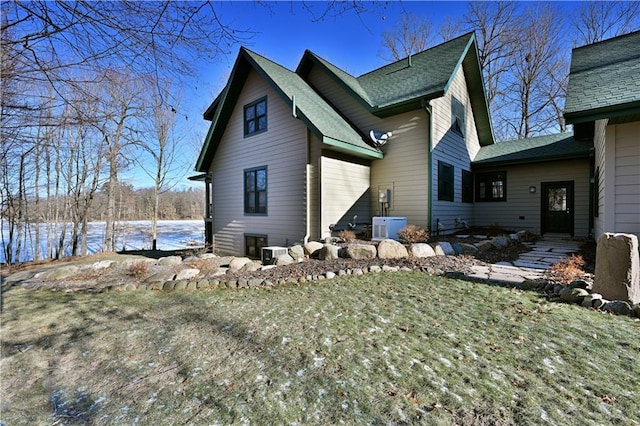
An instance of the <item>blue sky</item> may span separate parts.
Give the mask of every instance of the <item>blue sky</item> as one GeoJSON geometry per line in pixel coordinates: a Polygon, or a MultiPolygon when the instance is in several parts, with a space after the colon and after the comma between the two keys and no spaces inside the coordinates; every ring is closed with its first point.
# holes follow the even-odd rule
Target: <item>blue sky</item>
{"type": "MultiPolygon", "coordinates": [[[[380,55],[384,31],[391,31],[404,12],[430,19],[433,25],[432,34],[439,43],[437,32],[441,22],[448,17],[452,22],[462,19],[467,9],[467,2],[457,1],[399,1],[366,3],[367,10],[360,14],[351,11],[335,16],[325,16],[322,20],[313,21],[324,10],[325,2],[268,2],[263,4],[252,1],[214,2],[220,21],[234,28],[251,31],[254,35],[242,45],[290,69],[295,70],[305,50],[310,50],[351,74],[357,76],[382,66],[387,63],[380,55]],[[311,8],[311,12],[304,8],[305,4],[311,8]]],[[[189,117],[187,139],[193,150],[185,155],[192,158],[188,164],[189,172],[193,169],[198,152],[210,123],[202,119],[203,112],[224,86],[231,72],[240,44],[231,47],[232,54],[199,63],[197,77],[189,81],[184,94],[185,102],[180,112],[189,117]]],[[[558,2],[553,4],[569,12],[578,6],[580,2],[558,2]]],[[[199,186],[185,180],[179,186],[199,186]]]]}

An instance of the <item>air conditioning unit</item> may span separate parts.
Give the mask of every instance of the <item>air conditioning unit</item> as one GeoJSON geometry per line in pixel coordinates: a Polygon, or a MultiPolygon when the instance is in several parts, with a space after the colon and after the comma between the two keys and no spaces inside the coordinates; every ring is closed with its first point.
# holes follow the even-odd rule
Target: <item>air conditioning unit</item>
{"type": "Polygon", "coordinates": [[[269,247],[262,247],[261,258],[263,265],[267,265],[274,264],[279,256],[283,255],[288,254],[288,250],[286,247],[273,246],[269,247]]]}
{"type": "Polygon", "coordinates": [[[407,217],[373,217],[372,230],[372,241],[379,241],[385,239],[392,239],[397,240],[399,239],[397,233],[407,225],[407,217]]]}

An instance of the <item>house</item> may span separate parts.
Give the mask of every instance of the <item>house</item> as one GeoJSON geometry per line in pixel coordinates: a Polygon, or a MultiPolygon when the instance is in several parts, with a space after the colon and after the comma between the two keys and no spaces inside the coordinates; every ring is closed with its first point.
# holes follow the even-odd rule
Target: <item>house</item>
{"type": "MultiPolygon", "coordinates": [[[[538,234],[555,233],[586,237],[612,229],[638,231],[638,141],[629,136],[639,129],[638,64],[638,34],[631,34],[621,48],[590,46],[574,50],[565,118],[575,126],[575,132],[494,144],[474,33],[470,33],[355,78],[309,50],[305,52],[295,72],[242,47],[225,88],[204,114],[212,122],[195,168],[206,183],[207,210],[205,219],[206,239],[217,253],[259,257],[261,246],[287,246],[299,241],[324,239],[339,230],[369,226],[374,216],[399,216],[435,232],[451,232],[472,225],[525,229],[538,234]],[[621,75],[635,97],[614,104],[615,97],[577,89],[591,85],[594,71],[612,68],[623,74],[629,65],[628,75],[621,75]],[[620,52],[612,61],[591,58],[591,50],[620,52]]],[[[624,37],[603,43],[618,44],[624,37]]]]}
{"type": "Polygon", "coordinates": [[[594,148],[592,163],[593,202],[592,207],[594,236],[597,240],[604,232],[618,232],[634,234],[640,237],[640,32],[635,32],[573,49],[564,115],[566,122],[573,125],[576,138],[593,142],[594,148]]]}
{"type": "Polygon", "coordinates": [[[410,223],[428,227],[441,223],[453,227],[456,219],[470,221],[473,214],[471,162],[481,147],[494,143],[474,34],[470,33],[355,78],[309,50],[305,52],[296,70],[291,71],[245,48],[240,50],[226,87],[205,112],[205,118],[212,122],[196,165],[200,178],[206,182],[207,208],[205,223],[207,241],[219,254],[241,254],[258,257],[262,246],[283,246],[307,239],[322,239],[339,229],[370,224],[373,215],[402,216],[410,223]]]}

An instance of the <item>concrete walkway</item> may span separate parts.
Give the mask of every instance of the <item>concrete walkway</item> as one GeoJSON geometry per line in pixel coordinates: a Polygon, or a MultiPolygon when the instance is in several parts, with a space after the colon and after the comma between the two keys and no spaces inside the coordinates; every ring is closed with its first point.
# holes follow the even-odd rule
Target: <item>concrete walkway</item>
{"type": "Polygon", "coordinates": [[[573,253],[579,252],[580,247],[580,243],[564,236],[550,235],[532,243],[522,243],[531,247],[531,251],[521,254],[517,260],[513,262],[501,262],[487,266],[472,266],[472,272],[468,276],[472,278],[503,282],[514,284],[519,284],[527,280],[538,279],[544,277],[544,272],[554,264],[559,262],[567,258],[573,253]]]}

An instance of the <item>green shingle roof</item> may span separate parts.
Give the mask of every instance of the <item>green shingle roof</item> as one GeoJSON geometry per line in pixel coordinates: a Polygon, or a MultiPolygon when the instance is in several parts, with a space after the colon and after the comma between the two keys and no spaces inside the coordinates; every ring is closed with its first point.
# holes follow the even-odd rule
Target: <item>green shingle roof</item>
{"type": "Polygon", "coordinates": [[[484,85],[478,59],[474,33],[469,33],[404,59],[395,62],[357,77],[351,75],[309,51],[306,52],[296,72],[305,77],[313,64],[318,64],[335,80],[372,113],[382,117],[420,108],[423,101],[440,97],[446,93],[456,72],[460,67],[464,68],[471,97],[472,107],[481,145],[493,144],[493,134],[484,89],[484,85]]]}
{"type": "Polygon", "coordinates": [[[501,142],[481,148],[471,164],[475,166],[486,166],[501,165],[524,164],[554,160],[584,158],[588,158],[593,144],[589,142],[581,142],[574,139],[572,132],[556,134],[501,142]]]}
{"type": "Polygon", "coordinates": [[[302,120],[325,144],[330,145],[334,149],[369,158],[382,158],[382,152],[365,142],[365,137],[352,127],[297,74],[274,62],[242,47],[227,86],[205,113],[205,118],[210,118],[212,123],[196,165],[196,171],[204,171],[214,155],[241,89],[250,69],[255,69],[273,88],[284,101],[293,109],[294,101],[296,108],[296,116],[302,120]]]}
{"type": "Polygon", "coordinates": [[[578,123],[603,118],[609,118],[625,115],[637,114],[640,110],[640,31],[582,47],[573,49],[565,107],[564,115],[568,123],[578,123]]]}

